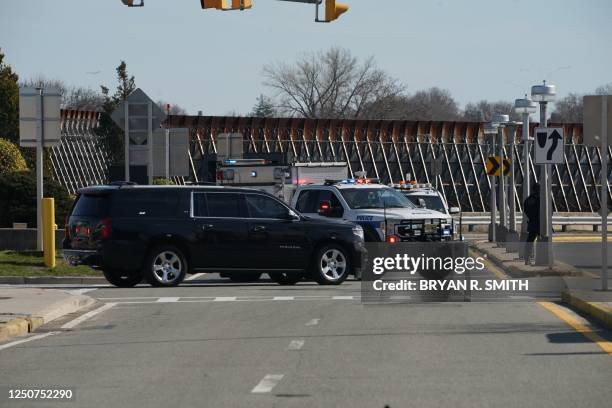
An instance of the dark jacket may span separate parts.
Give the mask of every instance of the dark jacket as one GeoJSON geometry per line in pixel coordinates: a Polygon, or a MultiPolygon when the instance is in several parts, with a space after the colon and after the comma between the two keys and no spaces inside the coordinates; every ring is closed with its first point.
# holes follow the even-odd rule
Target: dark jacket
{"type": "Polygon", "coordinates": [[[528,226],[527,228],[528,232],[534,232],[538,233],[540,226],[540,196],[538,191],[534,191],[524,202],[524,213],[527,218],[528,226]]]}

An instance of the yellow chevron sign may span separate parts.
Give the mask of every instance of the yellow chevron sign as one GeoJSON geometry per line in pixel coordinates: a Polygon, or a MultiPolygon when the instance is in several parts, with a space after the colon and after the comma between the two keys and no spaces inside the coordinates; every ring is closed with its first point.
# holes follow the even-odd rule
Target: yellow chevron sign
{"type": "Polygon", "coordinates": [[[495,176],[497,177],[501,176],[502,164],[503,166],[503,175],[508,177],[511,173],[511,165],[510,160],[506,158],[502,158],[501,156],[491,156],[487,158],[486,165],[487,175],[491,176],[495,176]]]}

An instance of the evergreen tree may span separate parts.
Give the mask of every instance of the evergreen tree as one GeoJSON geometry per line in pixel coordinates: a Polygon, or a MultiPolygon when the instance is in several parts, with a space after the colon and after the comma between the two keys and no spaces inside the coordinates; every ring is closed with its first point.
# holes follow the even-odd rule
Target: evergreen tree
{"type": "Polygon", "coordinates": [[[250,116],[261,117],[273,117],[277,115],[276,109],[271,99],[262,94],[257,98],[257,100],[252,112],[250,116]]]}
{"type": "Polygon", "coordinates": [[[19,144],[19,99],[18,76],[9,65],[4,62],[4,55],[0,50],[0,137],[7,139],[15,144],[19,144]]]}

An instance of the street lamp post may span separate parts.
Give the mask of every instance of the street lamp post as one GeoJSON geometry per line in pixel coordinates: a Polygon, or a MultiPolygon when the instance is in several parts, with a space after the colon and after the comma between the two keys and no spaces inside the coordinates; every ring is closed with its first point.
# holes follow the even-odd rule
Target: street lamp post
{"type": "MultiPolygon", "coordinates": [[[[552,165],[548,164],[540,165],[540,238],[542,243],[537,246],[535,264],[541,266],[553,266],[552,235],[552,202],[551,198],[552,190],[552,165]]],[[[531,90],[532,101],[539,102],[540,108],[540,122],[539,127],[546,128],[547,124],[547,104],[554,101],[556,96],[556,86],[548,84],[544,81],[542,85],[534,85],[531,90]]]]}
{"type": "MultiPolygon", "coordinates": [[[[521,115],[523,120],[522,127],[523,157],[523,169],[522,192],[522,202],[524,202],[530,193],[530,180],[531,176],[530,157],[530,145],[529,132],[530,114],[535,113],[537,109],[537,104],[531,100],[525,95],[525,99],[516,99],[514,109],[516,113],[521,115]]],[[[526,217],[522,217],[521,227],[520,242],[526,242],[527,236],[527,222],[526,217]]],[[[524,245],[519,245],[519,258],[524,258],[524,245]]]]}
{"type": "MultiPolygon", "coordinates": [[[[496,180],[495,176],[489,176],[490,188],[490,214],[491,218],[488,237],[490,242],[496,242],[496,180]]],[[[495,139],[494,135],[496,135],[498,126],[496,123],[492,122],[488,123],[484,126],[484,132],[485,136],[488,136],[488,143],[489,147],[488,151],[489,155],[494,155],[495,151],[495,139]]]]}
{"type": "Polygon", "coordinates": [[[499,180],[497,205],[499,209],[500,222],[500,226],[496,235],[497,241],[501,243],[505,242],[507,230],[507,212],[505,184],[505,178],[503,172],[504,145],[503,136],[505,126],[509,121],[509,115],[503,114],[493,114],[492,121],[497,130],[497,155],[500,157],[501,165],[499,180]]]}
{"type": "Polygon", "coordinates": [[[507,252],[518,252],[517,243],[519,241],[516,229],[516,206],[514,190],[516,181],[515,176],[516,165],[515,167],[516,158],[514,153],[515,139],[517,127],[522,123],[519,122],[511,121],[506,124],[508,131],[508,142],[507,144],[509,152],[510,168],[510,173],[509,182],[507,188],[507,198],[509,209],[509,217],[506,238],[506,246],[507,252]]]}

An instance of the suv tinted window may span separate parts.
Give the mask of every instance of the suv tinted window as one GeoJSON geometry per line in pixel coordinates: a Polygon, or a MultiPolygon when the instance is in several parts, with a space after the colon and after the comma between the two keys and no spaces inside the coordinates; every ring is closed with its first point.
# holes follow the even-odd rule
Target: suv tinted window
{"type": "Polygon", "coordinates": [[[303,190],[300,194],[296,203],[296,210],[303,213],[313,213],[317,212],[318,200],[319,192],[316,190],[303,190]]]}
{"type": "Polygon", "coordinates": [[[83,194],[78,197],[73,208],[71,215],[76,216],[87,216],[104,217],[108,215],[110,203],[110,195],[95,195],[83,194]]]}
{"type": "Polygon", "coordinates": [[[206,196],[208,212],[208,217],[220,217],[224,218],[235,217],[241,217],[240,205],[241,199],[241,195],[237,193],[206,193],[206,196]]]}
{"type": "Polygon", "coordinates": [[[176,215],[176,212],[179,199],[178,191],[169,189],[167,190],[137,191],[120,191],[116,193],[116,197],[113,201],[113,216],[126,217],[136,216],[143,217],[170,217],[176,215]]]}
{"type": "Polygon", "coordinates": [[[287,215],[288,211],[282,204],[271,198],[263,195],[252,194],[248,194],[245,196],[248,210],[251,218],[259,218],[282,219],[287,215]]]}
{"type": "Polygon", "coordinates": [[[207,217],[208,213],[206,197],[206,193],[193,193],[193,215],[196,217],[207,217]]]}

